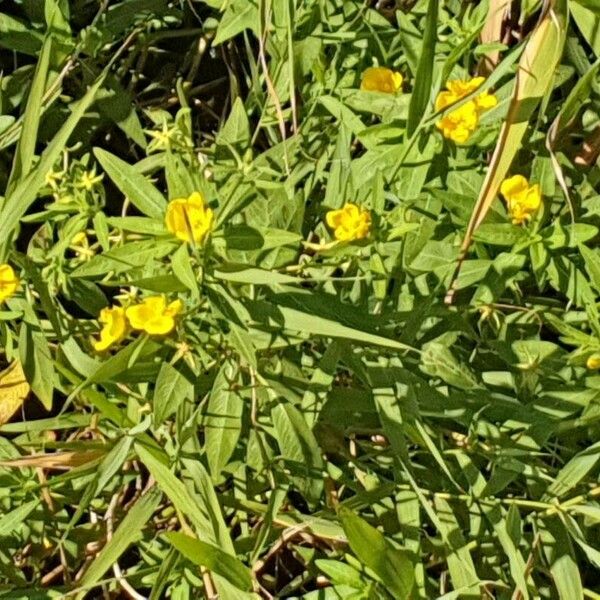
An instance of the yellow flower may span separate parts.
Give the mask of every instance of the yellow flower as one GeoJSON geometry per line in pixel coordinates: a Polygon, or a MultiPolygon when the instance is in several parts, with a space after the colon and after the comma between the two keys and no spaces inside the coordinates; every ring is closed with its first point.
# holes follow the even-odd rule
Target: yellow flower
{"type": "Polygon", "coordinates": [[[45,182],[52,190],[56,191],[59,187],[59,185],[64,175],[64,172],[59,172],[51,170],[46,173],[45,178],[45,182]]]}
{"type": "Polygon", "coordinates": [[[459,144],[465,143],[476,129],[479,122],[479,114],[475,103],[471,101],[445,115],[436,125],[442,132],[445,137],[459,144]]]}
{"type": "Polygon", "coordinates": [[[531,217],[540,207],[542,198],[539,184],[529,185],[527,179],[521,175],[515,175],[503,181],[500,187],[500,191],[506,200],[511,219],[514,224],[520,224],[530,219],[531,217]]]}
{"type": "Polygon", "coordinates": [[[200,243],[212,228],[213,218],[213,212],[210,208],[206,206],[202,194],[198,192],[194,192],[186,199],[176,199],[169,202],[166,213],[165,221],[167,229],[179,239],[188,242],[200,243]]]}
{"type": "Polygon", "coordinates": [[[176,300],[167,305],[166,299],[162,296],[153,296],[145,299],[140,303],[126,309],[126,316],[132,328],[138,330],[142,330],[152,335],[165,335],[172,331],[175,326],[175,316],[182,312],[183,306],[181,300],[176,300]]]}
{"type": "Polygon", "coordinates": [[[166,150],[171,148],[175,131],[175,127],[169,128],[166,122],[163,122],[161,129],[150,130],[146,130],[146,133],[153,138],[149,145],[152,146],[153,150],[166,150]]]}
{"type": "Polygon", "coordinates": [[[125,309],[118,306],[114,306],[110,308],[103,308],[100,313],[98,320],[103,326],[100,332],[99,340],[94,342],[94,349],[98,352],[103,352],[113,345],[119,343],[126,336],[128,329],[127,321],[125,315],[125,309]]]}
{"type": "Polygon", "coordinates": [[[596,370],[600,369],[600,354],[596,353],[588,357],[586,365],[588,369],[592,370],[596,370]]]}
{"type": "MultiPolygon", "coordinates": [[[[446,138],[460,144],[466,142],[471,135],[476,129],[479,123],[479,118],[481,113],[497,104],[497,97],[485,91],[456,109],[443,116],[436,124],[446,138]]],[[[435,105],[436,111],[442,110],[473,92],[482,85],[485,80],[482,76],[467,80],[451,80],[446,83],[446,90],[439,93],[436,99],[435,105]]]]}
{"type": "Polygon", "coordinates": [[[0,264],[0,302],[3,302],[12,296],[13,296],[20,283],[19,280],[11,266],[7,264],[0,264]]]}
{"type": "Polygon", "coordinates": [[[94,250],[90,246],[89,240],[85,231],[81,231],[74,235],[71,240],[69,247],[76,254],[77,258],[84,261],[88,260],[94,256],[94,250]]]}
{"type": "Polygon", "coordinates": [[[371,221],[371,217],[368,210],[362,209],[352,203],[346,203],[343,208],[336,210],[329,211],[326,216],[326,221],[329,227],[333,229],[335,238],[340,241],[350,241],[362,239],[369,235],[371,221]]]}
{"type": "Polygon", "coordinates": [[[385,67],[370,67],[365,70],[363,74],[360,89],[364,91],[376,91],[386,93],[395,93],[400,90],[403,82],[403,77],[400,73],[385,67]]]}
{"type": "Polygon", "coordinates": [[[96,175],[95,167],[90,171],[84,171],[77,185],[85,190],[90,191],[102,180],[104,174],[96,175]]]}

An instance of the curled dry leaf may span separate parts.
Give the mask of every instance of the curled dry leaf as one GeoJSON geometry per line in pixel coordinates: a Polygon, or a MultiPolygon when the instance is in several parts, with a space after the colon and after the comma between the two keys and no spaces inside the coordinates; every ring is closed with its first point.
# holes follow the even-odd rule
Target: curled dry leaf
{"type": "Polygon", "coordinates": [[[0,425],[6,423],[11,417],[22,405],[30,390],[30,386],[26,380],[20,360],[16,360],[0,373],[0,425]]]}
{"type": "MultiPolygon", "coordinates": [[[[488,16],[480,35],[481,42],[485,44],[503,41],[503,26],[507,15],[509,14],[511,6],[511,0],[490,0],[488,12],[488,16]]],[[[483,74],[489,74],[499,62],[500,54],[499,50],[494,50],[485,54],[482,58],[480,69],[483,74]]]]}

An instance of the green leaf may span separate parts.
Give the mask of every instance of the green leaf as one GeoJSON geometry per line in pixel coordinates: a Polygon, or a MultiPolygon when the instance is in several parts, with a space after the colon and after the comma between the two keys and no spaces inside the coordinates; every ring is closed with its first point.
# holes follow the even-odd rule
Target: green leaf
{"type": "MultiPolygon", "coordinates": [[[[127,549],[131,545],[140,540],[143,528],[148,524],[154,512],[158,508],[162,495],[158,489],[152,489],[142,496],[127,512],[111,538],[96,556],[77,583],[80,588],[86,588],[95,585],[127,549]]],[[[79,600],[87,594],[83,592],[78,595],[79,600]]]]}
{"type": "Polygon", "coordinates": [[[322,494],[323,486],[322,471],[324,467],[318,443],[299,410],[290,403],[283,402],[276,405],[271,412],[276,435],[281,454],[287,466],[298,474],[293,479],[300,491],[310,504],[316,504],[322,494]]]}
{"type": "Polygon", "coordinates": [[[414,569],[407,552],[392,546],[381,533],[349,509],[341,507],[338,514],[352,550],[361,562],[372,570],[391,593],[395,600],[408,600],[411,596],[414,585],[414,569]]]}
{"type": "Polygon", "coordinates": [[[272,323],[289,330],[311,335],[349,339],[356,343],[372,344],[399,350],[410,350],[411,347],[395,340],[372,333],[368,330],[369,326],[374,326],[374,320],[370,319],[362,311],[340,302],[336,297],[326,294],[287,293],[272,295],[272,303],[254,302],[248,304],[248,308],[252,313],[252,317],[263,322],[272,323]]]}
{"type": "Polygon", "coordinates": [[[168,541],[192,563],[206,568],[223,577],[236,587],[245,591],[250,591],[252,587],[252,579],[249,570],[236,558],[224,552],[220,548],[178,532],[170,532],[164,535],[168,541]]]}
{"type": "Polygon", "coordinates": [[[46,36],[38,58],[24,115],[20,138],[16,150],[9,183],[6,189],[10,191],[14,185],[30,172],[35,152],[35,146],[37,141],[41,112],[42,99],[45,91],[53,40],[52,36],[46,36]]]}
{"type": "Polygon", "coordinates": [[[207,458],[212,476],[215,481],[219,481],[222,470],[226,467],[234,452],[241,432],[241,420],[244,404],[239,392],[238,372],[236,366],[232,362],[228,361],[223,363],[216,377],[207,405],[205,419],[205,442],[207,458]]]}
{"type": "Polygon", "coordinates": [[[18,530],[18,526],[27,518],[40,503],[40,500],[36,499],[28,502],[22,503],[13,510],[5,514],[0,517],[0,537],[12,535],[18,530]]]}
{"type": "Polygon", "coordinates": [[[585,270],[589,278],[590,283],[597,292],[600,292],[600,255],[597,250],[593,250],[583,245],[579,245],[579,250],[584,260],[585,270]]]}
{"type": "Polygon", "coordinates": [[[407,124],[407,136],[411,136],[428,107],[432,90],[433,72],[438,24],[438,0],[429,0],[425,22],[425,28],[423,34],[423,38],[417,70],[415,74],[415,81],[410,103],[407,124]]]}
{"type": "Polygon", "coordinates": [[[43,333],[34,329],[23,322],[21,326],[19,338],[19,349],[24,372],[31,389],[47,410],[52,408],[55,374],[54,365],[49,345],[43,333]]]}
{"type": "Polygon", "coordinates": [[[189,519],[197,532],[202,538],[207,538],[212,542],[216,541],[216,536],[211,523],[205,513],[205,509],[198,501],[198,497],[190,493],[183,481],[170,470],[163,461],[167,459],[164,453],[155,450],[151,451],[141,443],[135,442],[135,450],[140,459],[154,478],[159,486],[167,496],[175,508],[189,519]]]}
{"type": "Polygon", "coordinates": [[[153,416],[154,426],[158,427],[169,417],[176,412],[178,407],[185,398],[193,396],[193,386],[185,376],[176,368],[165,362],[161,366],[156,382],[153,399],[153,416]]]}
{"type": "Polygon", "coordinates": [[[94,148],[94,154],[107,174],[114,182],[119,189],[133,204],[143,214],[158,220],[163,220],[167,204],[163,195],[133,166],[114,155],[100,148],[94,148]]]}
{"type": "Polygon", "coordinates": [[[255,0],[234,0],[228,3],[228,7],[219,23],[215,37],[213,41],[213,45],[219,45],[237,35],[246,29],[251,29],[255,31],[258,29],[258,10],[255,0]]]}
{"type": "Polygon", "coordinates": [[[146,266],[154,260],[160,259],[169,254],[178,246],[173,242],[152,240],[132,242],[114,248],[102,254],[96,255],[90,260],[80,266],[71,273],[71,277],[88,277],[92,278],[100,276],[112,271],[115,274],[123,273],[134,268],[146,266]]]}
{"type": "Polygon", "coordinates": [[[597,463],[600,458],[600,442],[597,442],[581,452],[571,459],[559,472],[555,479],[548,488],[545,497],[546,500],[556,497],[562,497],[579,483],[590,471],[597,463]]]}
{"type": "Polygon", "coordinates": [[[440,378],[447,383],[464,390],[477,389],[479,385],[473,372],[465,365],[459,362],[447,346],[439,342],[430,342],[423,346],[420,366],[422,371],[432,376],[440,378]]]}
{"type": "MultiPolygon", "coordinates": [[[[250,138],[250,127],[244,103],[239,96],[233,104],[231,112],[227,120],[220,131],[216,139],[216,144],[224,146],[236,146],[245,147],[249,144],[250,138]]],[[[247,0],[247,6],[251,8],[252,4],[251,0],[247,0]]]]}

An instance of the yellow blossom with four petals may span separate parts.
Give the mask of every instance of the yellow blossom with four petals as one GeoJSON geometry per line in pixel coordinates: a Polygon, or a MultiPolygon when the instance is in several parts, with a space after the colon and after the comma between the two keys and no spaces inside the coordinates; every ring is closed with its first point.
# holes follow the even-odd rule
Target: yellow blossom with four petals
{"type": "Polygon", "coordinates": [[[152,335],[166,335],[174,329],[175,325],[175,317],[183,311],[183,304],[180,300],[176,300],[168,304],[164,296],[153,296],[144,299],[141,303],[131,306],[126,309],[126,316],[132,328],[136,330],[140,330],[152,335]]]}
{"type": "Polygon", "coordinates": [[[365,238],[369,235],[371,224],[371,216],[369,211],[361,208],[355,204],[351,203],[346,203],[341,209],[329,211],[326,216],[327,225],[333,230],[335,238],[339,241],[352,241],[365,238]]]}
{"type": "MultiPolygon", "coordinates": [[[[436,124],[446,138],[460,144],[465,143],[478,127],[480,114],[486,110],[494,107],[497,103],[496,96],[487,92],[483,92],[461,106],[443,116],[436,124]]],[[[451,80],[446,83],[446,90],[439,93],[436,99],[435,105],[436,111],[440,111],[475,91],[484,83],[485,77],[476,77],[469,80],[451,80]]]]}
{"type": "Polygon", "coordinates": [[[20,282],[13,269],[9,264],[0,264],[0,302],[3,302],[15,294],[20,282]]]}
{"type": "Polygon", "coordinates": [[[362,76],[360,89],[364,91],[376,91],[386,93],[396,93],[401,89],[403,81],[403,77],[401,73],[392,70],[386,67],[370,67],[365,70],[362,76]]]}
{"type": "Polygon", "coordinates": [[[533,214],[541,207],[542,197],[539,184],[530,185],[526,178],[521,175],[515,175],[503,181],[500,187],[500,191],[506,202],[511,219],[514,224],[521,224],[530,219],[533,214]]]}
{"type": "Polygon", "coordinates": [[[165,219],[167,230],[181,240],[187,242],[201,243],[213,227],[213,211],[206,205],[203,197],[200,192],[194,192],[186,199],[183,198],[170,201],[167,207],[165,219]]]}
{"type": "Polygon", "coordinates": [[[100,313],[98,320],[103,326],[100,332],[98,340],[94,342],[94,349],[98,352],[102,352],[123,340],[127,334],[128,330],[128,325],[124,307],[114,306],[109,308],[103,308],[100,313]]]}

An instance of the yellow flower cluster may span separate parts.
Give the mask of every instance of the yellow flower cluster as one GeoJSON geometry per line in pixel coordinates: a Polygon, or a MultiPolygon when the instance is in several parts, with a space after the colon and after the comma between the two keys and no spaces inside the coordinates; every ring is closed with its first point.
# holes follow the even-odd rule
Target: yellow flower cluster
{"type": "Polygon", "coordinates": [[[175,317],[183,311],[183,305],[180,299],[168,304],[164,296],[152,296],[145,299],[141,302],[126,308],[115,306],[101,310],[98,320],[103,326],[99,334],[99,338],[94,344],[94,350],[102,352],[123,340],[131,329],[145,332],[151,335],[165,335],[171,332],[175,326],[175,317]]]}
{"type": "Polygon", "coordinates": [[[3,302],[14,295],[19,285],[19,280],[11,266],[7,264],[0,264],[0,302],[3,302]]]}
{"type": "MultiPolygon", "coordinates": [[[[436,124],[446,138],[460,144],[465,143],[476,129],[478,125],[481,113],[497,104],[497,98],[492,94],[484,92],[442,117],[436,124]]],[[[436,99],[435,105],[436,111],[440,111],[475,91],[484,83],[485,77],[476,77],[469,80],[457,80],[447,81],[446,90],[439,93],[436,99]]]]}
{"type": "Polygon", "coordinates": [[[190,243],[198,244],[202,242],[212,228],[213,222],[213,211],[209,207],[205,205],[205,200],[200,192],[194,192],[186,199],[183,198],[170,201],[167,207],[165,222],[168,231],[181,240],[190,243]]]}
{"type": "Polygon", "coordinates": [[[511,219],[514,224],[521,224],[529,220],[534,213],[538,210],[541,204],[542,198],[541,192],[539,184],[530,185],[525,177],[521,175],[515,175],[503,181],[500,187],[500,191],[506,202],[511,219]]]}
{"type": "MultiPolygon", "coordinates": [[[[176,316],[182,312],[184,304],[179,300],[168,303],[164,296],[151,296],[136,304],[125,308],[118,306],[102,309],[98,320],[103,326],[94,345],[96,351],[101,352],[122,341],[130,330],[143,331],[150,335],[166,335],[174,329],[176,316]]],[[[169,232],[182,241],[197,244],[201,243],[211,231],[213,223],[213,211],[207,206],[201,193],[195,191],[187,198],[180,198],[170,201],[167,207],[165,218],[165,224],[169,232]]]]}
{"type": "Polygon", "coordinates": [[[333,230],[334,236],[338,241],[352,241],[365,238],[369,235],[371,224],[371,216],[369,211],[361,208],[352,203],[346,203],[341,209],[329,211],[326,216],[326,221],[329,227],[333,230]]]}
{"type": "Polygon", "coordinates": [[[360,89],[364,91],[374,91],[386,93],[396,93],[401,89],[403,81],[403,77],[400,73],[385,67],[370,67],[363,72],[360,89]]]}

